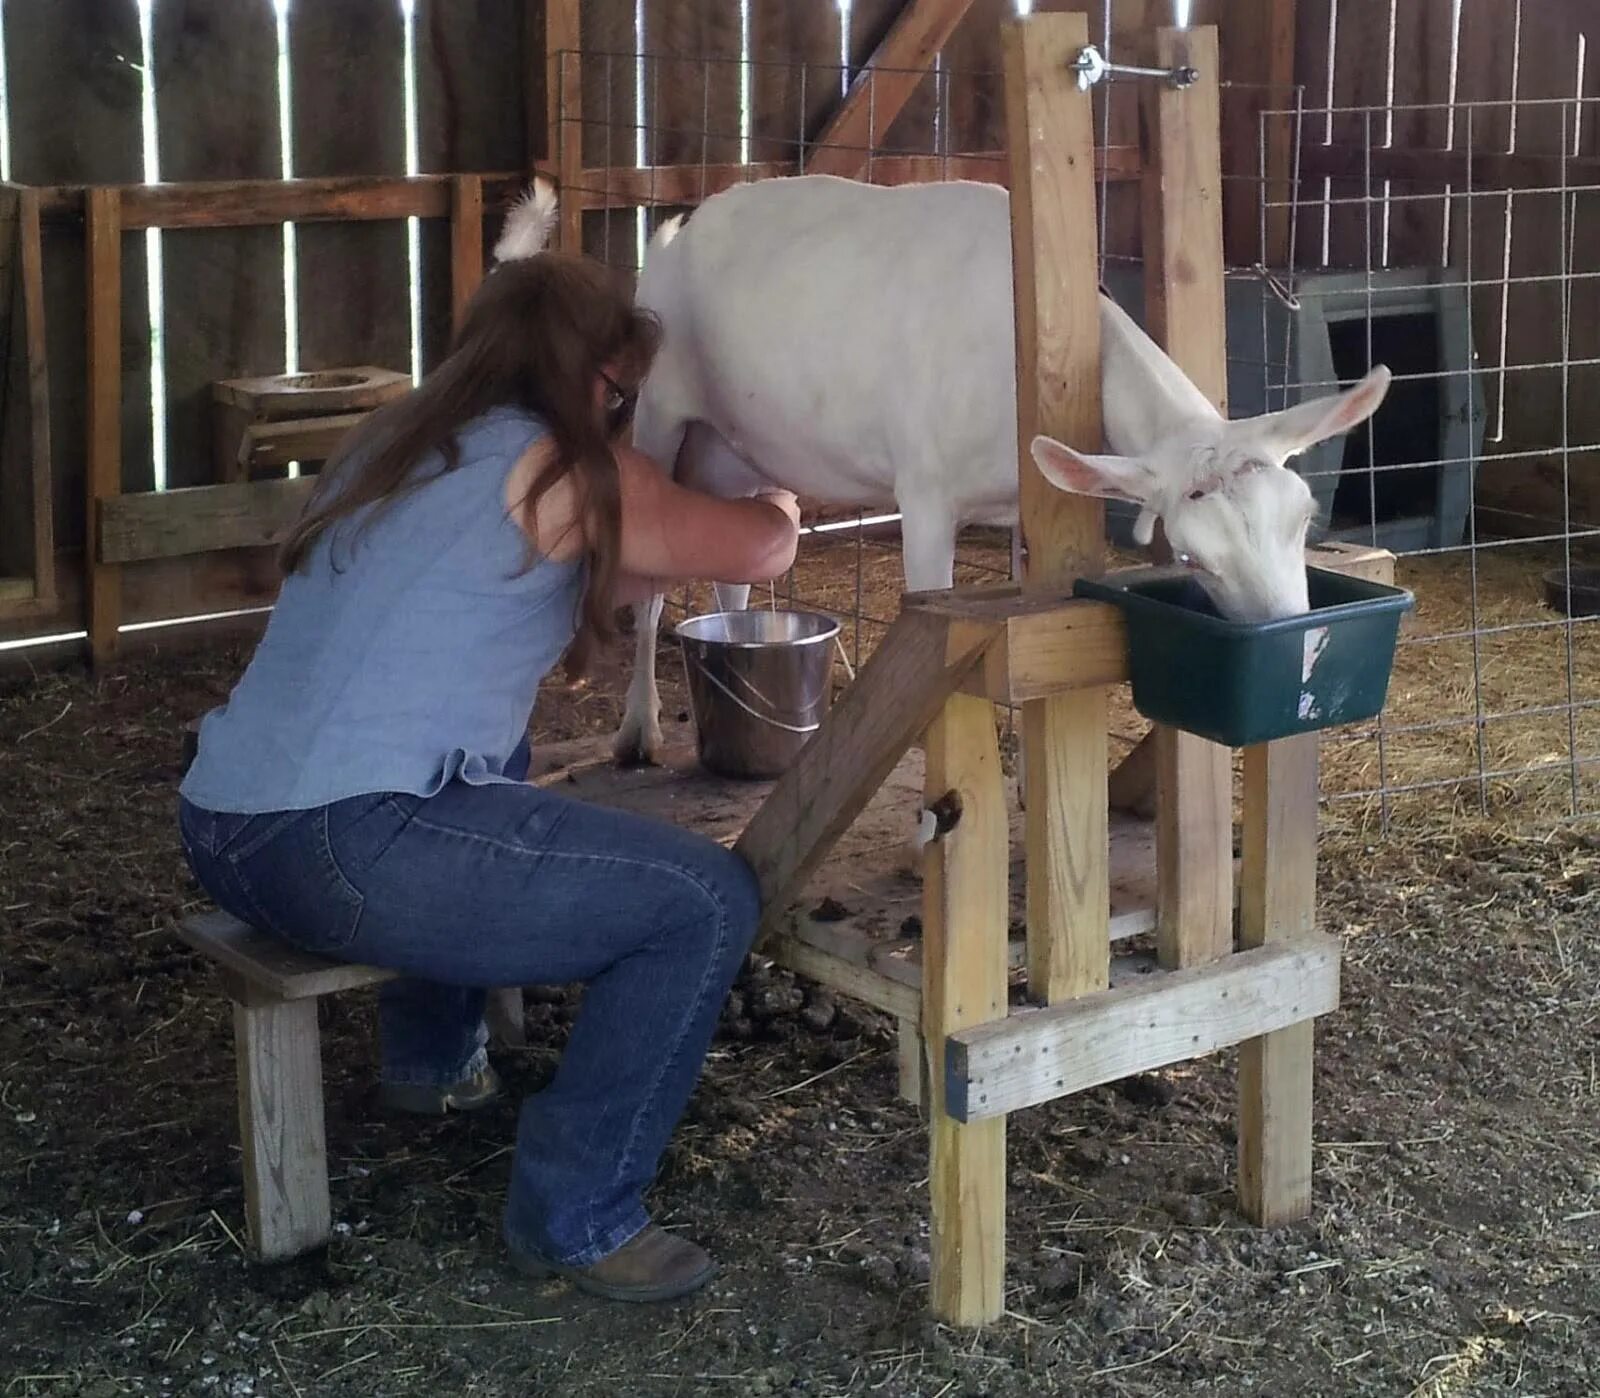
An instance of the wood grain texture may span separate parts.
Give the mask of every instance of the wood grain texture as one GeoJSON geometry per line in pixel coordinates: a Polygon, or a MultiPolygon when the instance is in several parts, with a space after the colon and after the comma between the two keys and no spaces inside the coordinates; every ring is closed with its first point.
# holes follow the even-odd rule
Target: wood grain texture
{"type": "MultiPolygon", "coordinates": [[[[1310,935],[1315,927],[1318,735],[1313,733],[1244,750],[1243,870],[1240,908],[1241,942],[1247,949],[1310,935]]],[[[1303,1216],[1310,1208],[1312,1156],[1312,1107],[1313,1025],[1307,1021],[1246,1042],[1241,1049],[1239,1080],[1240,1110],[1238,1193],[1242,1210],[1254,1221],[1269,1226],[1303,1216]]]]}
{"type": "MultiPolygon", "coordinates": [[[[87,362],[89,370],[85,536],[94,540],[100,502],[117,497],[123,492],[120,425],[123,383],[121,350],[122,246],[118,191],[113,188],[96,188],[89,195],[87,223],[87,362]]],[[[87,574],[87,626],[91,658],[97,669],[114,657],[121,614],[120,574],[115,566],[91,557],[87,574]]]]}
{"type": "Polygon", "coordinates": [[[906,608],[787,772],[780,778],[734,847],[758,874],[767,924],[784,913],[833,843],[865,805],[912,742],[923,732],[999,629],[991,624],[954,625],[936,614],[906,608]]]}
{"type": "MultiPolygon", "coordinates": [[[[122,184],[142,180],[141,85],[137,67],[123,57],[141,52],[136,0],[60,0],[56,3],[10,5],[5,14],[11,177],[21,184],[45,186],[64,182],[122,184]]],[[[84,540],[89,372],[85,357],[85,231],[81,222],[70,225],[48,224],[43,230],[43,282],[52,386],[50,428],[53,450],[53,518],[57,547],[74,548],[84,540]]],[[[148,301],[143,240],[129,239],[123,249],[121,463],[125,489],[148,489],[152,479],[148,301]]]]}
{"type": "MultiPolygon", "coordinates": [[[[182,488],[160,493],[143,492],[102,501],[99,512],[99,552],[102,563],[117,564],[209,552],[220,549],[264,546],[279,543],[298,518],[315,483],[314,477],[182,488]]],[[[319,457],[313,448],[307,459],[319,457]]]]}
{"type": "Polygon", "coordinates": [[[334,960],[303,950],[259,930],[217,909],[188,916],[177,923],[176,932],[181,941],[248,985],[252,998],[263,1002],[267,1000],[292,1001],[313,999],[326,994],[378,985],[397,977],[395,972],[376,967],[334,960]]]}
{"type": "Polygon", "coordinates": [[[1333,937],[1316,936],[1250,950],[1212,964],[1149,976],[1134,984],[1083,997],[1062,1005],[1019,1012],[996,1024],[959,1033],[949,1039],[945,1067],[952,1110],[961,1120],[982,1120],[1204,1055],[1332,1011],[1339,1003],[1339,942],[1333,937]]]}
{"type": "Polygon", "coordinates": [[[275,1261],[297,1256],[326,1242],[331,1226],[320,1047],[315,1000],[252,1005],[234,1003],[234,1024],[246,1219],[252,1250],[261,1261],[275,1261]]]}
{"type": "Polygon", "coordinates": [[[974,0],[908,0],[872,54],[866,70],[853,78],[848,95],[824,128],[808,162],[809,172],[856,177],[867,168],[876,149],[896,144],[886,140],[903,108],[921,90],[925,92],[927,113],[918,119],[915,131],[901,137],[900,144],[912,150],[928,150],[931,144],[932,112],[932,81],[926,74],[974,0]]]}
{"type": "Polygon", "coordinates": [[[755,62],[751,83],[752,115],[752,160],[797,163],[838,104],[841,87],[840,11],[833,5],[798,6],[787,0],[753,0],[751,7],[751,50],[755,62]]]}
{"type": "MultiPolygon", "coordinates": [[[[1067,67],[1089,39],[1086,17],[1078,12],[1011,21],[1002,30],[1009,151],[1015,296],[1021,529],[1029,555],[1025,588],[1056,586],[1102,571],[1105,551],[1103,503],[1056,491],[1032,462],[1029,444],[1036,433],[1045,432],[1083,450],[1100,450],[1101,439],[1093,138],[1090,97],[1079,91],[1067,67]]],[[[1107,868],[1106,691],[1087,690],[1023,706],[1023,758],[1026,765],[1029,993],[1048,1002],[1104,988],[1109,977],[1107,868]]]]}
{"type": "MultiPolygon", "coordinates": [[[[1005,1018],[1007,1012],[1008,822],[992,704],[959,694],[949,699],[927,734],[926,799],[930,804],[950,792],[958,793],[962,813],[953,830],[927,847],[924,864],[922,1026],[930,1063],[943,1064],[948,1033],[1005,1018]]],[[[930,1079],[931,1303],[936,1316],[959,1325],[977,1325],[999,1318],[1004,1306],[1006,1152],[1004,1117],[969,1124],[956,1121],[947,1112],[942,1072],[930,1079]]]]}
{"type": "MultiPolygon", "coordinates": [[[[1214,29],[1160,30],[1153,37],[1148,57],[1160,68],[1194,67],[1199,80],[1184,90],[1153,82],[1141,85],[1145,300],[1148,330],[1209,400],[1226,416],[1227,363],[1225,337],[1223,202],[1220,140],[1218,35],[1214,29]]],[[[1232,951],[1232,784],[1230,752],[1193,735],[1162,727],[1155,737],[1159,875],[1159,955],[1166,968],[1199,965],[1232,951]]]]}
{"type": "MultiPolygon", "coordinates": [[[[211,385],[220,378],[281,372],[286,362],[282,232],[278,227],[173,231],[163,235],[164,362],[167,393],[167,481],[177,488],[216,481],[211,385]]],[[[157,133],[162,177],[182,181],[273,179],[280,175],[276,26],[271,6],[219,7],[205,0],[164,0],[155,10],[152,43],[159,96],[157,133]]]]}
{"type": "MultiPolygon", "coordinates": [[[[294,72],[292,123],[297,175],[402,175],[406,169],[403,72],[404,36],[400,8],[390,0],[343,0],[337,5],[294,5],[289,12],[290,61],[294,72]]],[[[407,231],[402,222],[345,226],[320,225],[297,228],[300,367],[308,371],[369,362],[400,371],[411,368],[411,334],[407,231]]]]}

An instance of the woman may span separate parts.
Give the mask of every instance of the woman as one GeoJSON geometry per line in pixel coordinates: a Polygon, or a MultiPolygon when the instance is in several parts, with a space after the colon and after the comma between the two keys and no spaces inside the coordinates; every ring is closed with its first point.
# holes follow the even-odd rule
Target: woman
{"type": "Polygon", "coordinates": [[[676,580],[767,581],[790,567],[797,537],[797,505],[788,492],[726,502],[676,486],[656,464],[614,444],[658,343],[658,328],[599,264],[545,253],[496,267],[471,303],[450,355],[412,394],[374,414],[327,470],[284,549],[285,583],[260,647],[225,705],[204,717],[197,756],[181,788],[180,827],[188,860],[205,891],[230,913],[316,952],[401,971],[380,993],[382,1097],[392,1108],[435,1113],[484,1105],[499,1089],[485,1056],[485,987],[583,981],[583,1006],[554,1081],[522,1106],[503,1232],[515,1263],[531,1275],[561,1274],[594,1294],[634,1301],[669,1299],[703,1285],[715,1268],[701,1248],[650,1223],[640,1200],[696,1081],[723,1002],[754,937],[760,904],[750,868],[720,845],[669,825],[591,807],[526,784],[528,725],[539,682],[563,654],[576,669],[611,631],[615,608],[676,580]]]}

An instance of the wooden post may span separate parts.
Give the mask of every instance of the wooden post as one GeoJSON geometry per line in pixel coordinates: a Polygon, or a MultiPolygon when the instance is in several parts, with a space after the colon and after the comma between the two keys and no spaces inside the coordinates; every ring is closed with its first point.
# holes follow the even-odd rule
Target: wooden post
{"type": "MultiPolygon", "coordinates": [[[[1225,416],[1227,391],[1218,46],[1214,27],[1194,29],[1162,29],[1154,36],[1153,62],[1165,70],[1188,65],[1199,71],[1198,81],[1184,90],[1154,81],[1141,84],[1141,139],[1143,163],[1143,238],[1147,324],[1150,334],[1225,416]]],[[[1191,967],[1232,951],[1232,809],[1231,756],[1226,748],[1160,725],[1155,732],[1158,841],[1158,954],[1167,968],[1191,967]]]]}
{"type": "MultiPolygon", "coordinates": [[[[1104,569],[1104,504],[1055,490],[1031,461],[1030,439],[1041,431],[1088,452],[1102,447],[1095,169],[1091,95],[1080,91],[1068,66],[1088,42],[1088,20],[1083,13],[1058,13],[1009,21],[1002,26],[1016,310],[1020,523],[1029,558],[1024,588],[1048,587],[1104,569]]],[[[1109,975],[1109,926],[1106,689],[1097,687],[1023,705],[1029,990],[1035,998],[1050,1002],[1105,988],[1109,975]]]]}
{"type": "MultiPolygon", "coordinates": [[[[1247,949],[1312,933],[1315,923],[1318,756],[1318,734],[1312,733],[1244,750],[1244,832],[1241,910],[1242,943],[1247,949]]],[[[1309,1019],[1241,1044],[1238,1194],[1242,1211],[1256,1223],[1271,1226],[1306,1215],[1311,1198],[1313,1021],[1309,1019]]]]}
{"type": "Polygon", "coordinates": [[[482,176],[474,174],[456,175],[451,182],[451,263],[452,325],[458,331],[467,305],[483,278],[484,208],[482,176]]]}
{"type": "Polygon", "coordinates": [[[560,189],[559,244],[564,251],[582,252],[583,199],[580,188],[583,157],[581,29],[579,0],[546,0],[545,49],[547,57],[547,94],[548,146],[554,154],[560,189]]]}
{"type": "Polygon", "coordinates": [[[955,791],[961,804],[956,826],[927,847],[924,878],[923,1025],[930,1065],[931,1300],[936,1316],[956,1324],[975,1325],[997,1319],[1002,1313],[1005,1254],[1005,1117],[962,1125],[947,1114],[945,1103],[945,1038],[951,1031],[998,1020],[1007,1014],[1007,964],[1009,829],[992,702],[955,694],[927,732],[926,789],[929,803],[955,791]]]}
{"type": "Polygon", "coordinates": [[[44,610],[54,605],[56,594],[49,384],[43,271],[40,191],[26,187],[19,194],[19,258],[29,391],[30,440],[32,459],[31,495],[35,607],[44,610]]]}
{"type": "Polygon", "coordinates": [[[121,611],[120,568],[100,561],[98,553],[99,501],[121,495],[121,227],[120,192],[116,187],[91,187],[86,196],[87,254],[87,349],[88,365],[86,521],[84,543],[87,623],[91,661],[98,670],[115,656],[121,611]]]}
{"type": "Polygon", "coordinates": [[[317,1002],[314,997],[296,1000],[235,999],[234,1018],[246,1213],[252,1246],[262,1261],[290,1258],[326,1242],[330,1232],[331,1210],[328,1183],[317,1002]]]}

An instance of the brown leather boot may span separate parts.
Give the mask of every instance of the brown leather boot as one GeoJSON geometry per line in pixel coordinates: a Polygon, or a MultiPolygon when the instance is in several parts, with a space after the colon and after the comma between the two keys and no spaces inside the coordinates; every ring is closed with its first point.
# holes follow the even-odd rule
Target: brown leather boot
{"type": "Polygon", "coordinates": [[[577,1267],[558,1264],[512,1249],[513,1265],[523,1274],[534,1277],[560,1276],[587,1293],[617,1301],[641,1303],[671,1300],[696,1290],[716,1275],[716,1264],[705,1251],[693,1243],[651,1223],[627,1243],[593,1264],[577,1267]]]}

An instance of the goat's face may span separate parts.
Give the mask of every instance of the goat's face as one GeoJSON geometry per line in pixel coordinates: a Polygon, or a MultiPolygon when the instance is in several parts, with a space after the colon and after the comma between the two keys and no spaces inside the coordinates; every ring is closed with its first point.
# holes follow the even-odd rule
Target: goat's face
{"type": "Polygon", "coordinates": [[[1160,518],[1176,559],[1190,569],[1224,617],[1243,622],[1261,622],[1305,613],[1309,606],[1304,550],[1316,503],[1307,483],[1285,463],[1313,445],[1357,427],[1375,412],[1387,394],[1391,373],[1380,365],[1349,390],[1251,419],[1225,421],[1165,354],[1108,299],[1102,297],[1104,344],[1103,404],[1107,439],[1126,455],[1086,455],[1042,435],[1032,442],[1032,457],[1047,480],[1066,492],[1131,501],[1141,506],[1134,538],[1147,545],[1160,518]]]}

